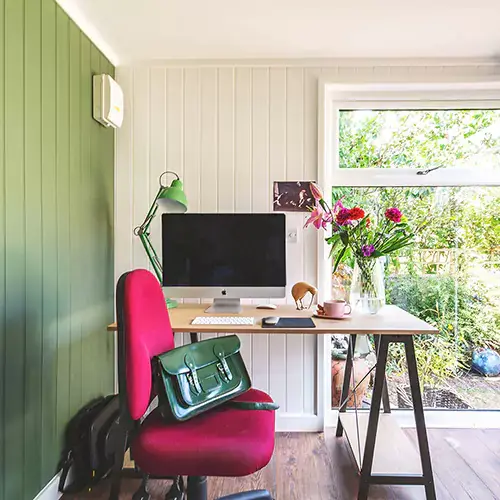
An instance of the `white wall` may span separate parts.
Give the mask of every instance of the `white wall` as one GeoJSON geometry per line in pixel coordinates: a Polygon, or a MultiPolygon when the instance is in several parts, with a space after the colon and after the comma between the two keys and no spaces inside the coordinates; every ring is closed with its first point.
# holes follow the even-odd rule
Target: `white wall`
{"type": "MultiPolygon", "coordinates": [[[[498,69],[494,66],[369,66],[357,67],[353,65],[322,67],[287,65],[279,62],[269,66],[261,64],[253,66],[181,63],[156,66],[118,67],[117,78],[126,95],[126,112],[124,125],[117,135],[116,174],[116,277],[131,268],[148,267],[147,259],[138,239],[133,237],[132,229],[141,223],[156,192],[158,177],[166,169],[175,171],[183,178],[191,212],[263,212],[271,210],[272,180],[311,180],[317,178],[318,77],[336,81],[434,81],[472,79],[497,79],[498,69]]],[[[243,352],[255,386],[268,391],[281,406],[278,428],[310,429],[318,426],[316,370],[317,342],[314,336],[257,335],[243,338],[243,352]]],[[[302,230],[304,215],[287,215],[287,225],[299,229],[299,242],[288,246],[288,288],[299,280],[317,283],[317,236],[313,229],[302,230]]],[[[156,247],[160,250],[160,230],[157,219],[152,235],[156,247]]]]}

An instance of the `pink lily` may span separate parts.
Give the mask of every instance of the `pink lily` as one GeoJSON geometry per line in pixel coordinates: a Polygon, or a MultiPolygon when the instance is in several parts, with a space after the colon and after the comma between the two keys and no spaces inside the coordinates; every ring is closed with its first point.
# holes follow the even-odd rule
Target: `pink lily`
{"type": "Polygon", "coordinates": [[[331,213],[332,212],[326,212],[323,214],[322,225],[323,229],[326,229],[328,224],[332,222],[333,221],[333,217],[331,213]]]}
{"type": "Polygon", "coordinates": [[[340,198],[335,204],[333,208],[333,213],[336,214],[342,209],[344,208],[342,201],[343,198],[340,198]]]}
{"type": "Polygon", "coordinates": [[[311,212],[311,214],[309,218],[306,222],[304,227],[306,228],[312,223],[316,229],[324,228],[324,211],[318,206],[316,206],[311,212]]]}
{"type": "Polygon", "coordinates": [[[315,199],[315,200],[319,201],[319,200],[323,199],[323,194],[318,186],[313,182],[311,182],[310,185],[311,194],[312,194],[315,199]]]}

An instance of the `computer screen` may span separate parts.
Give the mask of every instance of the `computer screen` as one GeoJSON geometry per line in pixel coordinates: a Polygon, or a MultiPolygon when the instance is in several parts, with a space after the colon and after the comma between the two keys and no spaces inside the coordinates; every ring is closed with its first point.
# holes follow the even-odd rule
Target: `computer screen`
{"type": "Polygon", "coordinates": [[[163,214],[162,221],[163,285],[167,287],[246,287],[250,288],[271,287],[286,287],[285,214],[163,214]]]}

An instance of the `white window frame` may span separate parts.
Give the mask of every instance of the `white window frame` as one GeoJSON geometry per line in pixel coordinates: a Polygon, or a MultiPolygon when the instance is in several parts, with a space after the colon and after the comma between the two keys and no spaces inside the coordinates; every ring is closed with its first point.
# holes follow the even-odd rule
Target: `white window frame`
{"type": "MultiPolygon", "coordinates": [[[[369,109],[376,110],[407,109],[500,109],[500,81],[478,82],[420,83],[334,83],[323,79],[319,82],[318,103],[318,180],[325,193],[331,193],[332,187],[381,187],[446,186],[500,186],[500,172],[492,170],[481,170],[469,168],[441,168],[426,175],[417,175],[417,169],[406,168],[382,169],[378,168],[342,169],[339,165],[339,111],[344,110],[369,109]]],[[[318,413],[323,416],[324,427],[335,425],[338,412],[328,407],[331,393],[331,382],[330,339],[328,335],[318,339],[318,413]]],[[[318,234],[318,284],[320,301],[331,297],[331,281],[332,263],[329,257],[329,249],[322,236],[318,234]]],[[[442,414],[443,425],[449,426],[451,421],[447,412],[436,412],[442,414]]],[[[497,414],[491,412],[493,416],[490,425],[497,420],[497,414]]],[[[465,415],[469,426],[471,417],[465,415]]]]}

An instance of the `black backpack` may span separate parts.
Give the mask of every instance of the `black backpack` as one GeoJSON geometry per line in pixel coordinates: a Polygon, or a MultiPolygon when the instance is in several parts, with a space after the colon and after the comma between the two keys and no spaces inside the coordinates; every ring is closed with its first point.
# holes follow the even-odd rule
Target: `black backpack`
{"type": "Polygon", "coordinates": [[[112,435],[119,424],[119,401],[116,395],[96,398],[79,410],[77,414],[71,419],[66,428],[65,435],[65,447],[58,467],[61,472],[59,484],[59,491],[65,493],[74,493],[90,489],[109,474],[113,465],[112,435]],[[65,484],[71,469],[72,482],[68,485],[65,484]]]}

